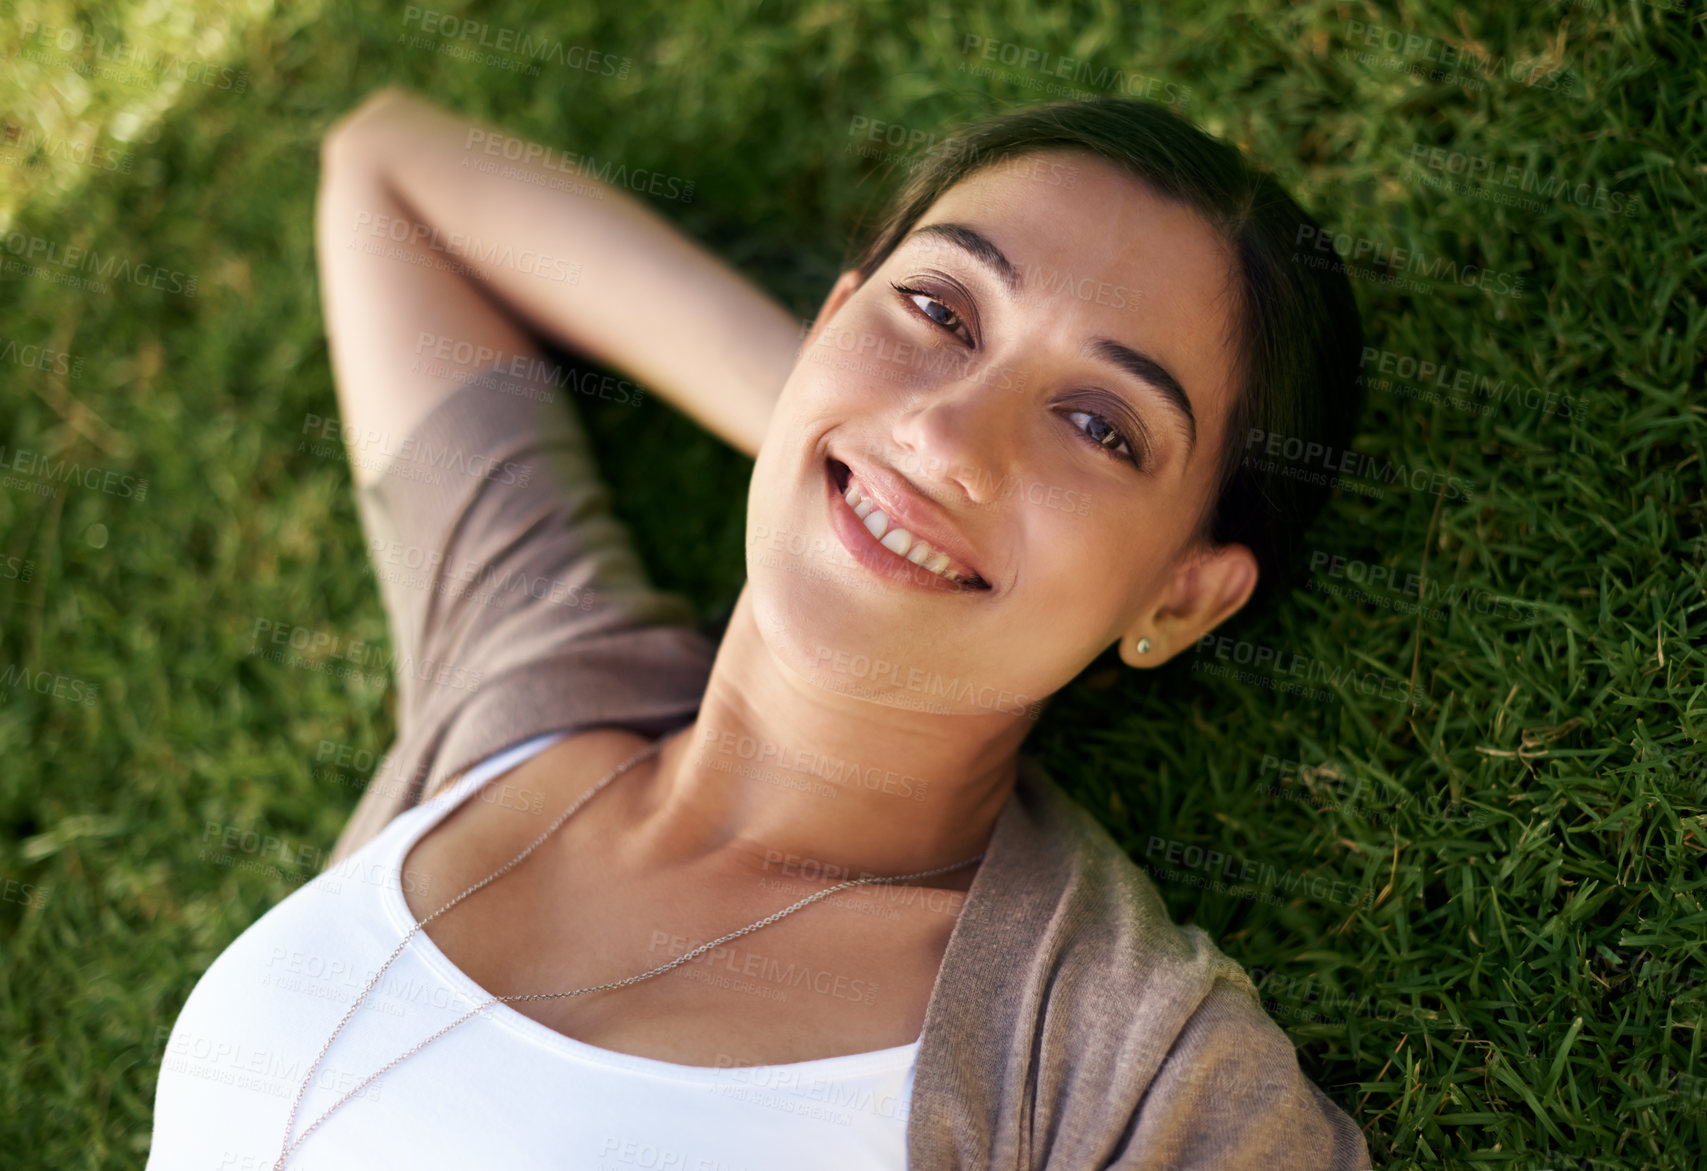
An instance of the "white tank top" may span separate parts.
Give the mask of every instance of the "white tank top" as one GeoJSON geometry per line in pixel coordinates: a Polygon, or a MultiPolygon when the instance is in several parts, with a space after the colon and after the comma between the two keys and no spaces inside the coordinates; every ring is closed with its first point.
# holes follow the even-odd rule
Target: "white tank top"
{"type": "MultiPolygon", "coordinates": [[[[905,1168],[907,1120],[918,1044],[791,1064],[738,1068],[688,1066],[604,1050],[560,1034],[499,1003],[412,1055],[334,1113],[289,1158],[291,1171],[529,1169],[616,1171],[794,1171],[805,1166],[869,1169],[905,1168]]],[[[197,983],[165,1043],[155,1102],[150,1171],[271,1169],[279,1154],[289,1107],[317,1054],[356,997],[414,924],[400,885],[402,861],[416,841],[485,783],[562,738],[553,732],[483,762],[441,795],[396,817],[373,841],[285,898],[234,941],[197,983]]],[[[419,931],[327,1053],[297,1115],[293,1139],[367,1076],[489,997],[419,931]]]]}

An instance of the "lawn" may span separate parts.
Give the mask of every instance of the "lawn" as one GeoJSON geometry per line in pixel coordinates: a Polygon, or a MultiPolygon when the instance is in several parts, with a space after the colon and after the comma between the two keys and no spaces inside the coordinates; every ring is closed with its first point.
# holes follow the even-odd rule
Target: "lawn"
{"type": "MultiPolygon", "coordinates": [[[[1254,975],[1310,1075],[1363,1126],[1380,1167],[1700,1168],[1707,1148],[1707,877],[1703,327],[1707,89],[1702,20],[1674,2],[1451,6],[1005,4],[999,17],[944,3],[495,3],[472,10],[257,0],[126,6],[21,0],[0,41],[0,815],[0,1149],[8,1166],[140,1167],[165,1036],[197,977],[236,935],[317,870],[395,727],[388,681],[294,669],[251,654],[262,620],[383,643],[387,632],[341,453],[303,440],[309,420],[336,414],[311,246],[318,143],[328,124],[377,85],[398,83],[553,147],[674,179],[646,198],[810,318],[839,268],[853,227],[915,150],[961,119],[1072,90],[1157,97],[1257,155],[1340,235],[1369,332],[1358,462],[1315,529],[1297,589],[1157,672],[1097,662],[1049,709],[1028,748],[1150,870],[1176,918],[1200,924],[1254,975]]],[[[581,404],[618,503],[657,581],[690,597],[713,630],[743,582],[742,506],[750,465],[650,395],[645,407],[581,404]]]]}

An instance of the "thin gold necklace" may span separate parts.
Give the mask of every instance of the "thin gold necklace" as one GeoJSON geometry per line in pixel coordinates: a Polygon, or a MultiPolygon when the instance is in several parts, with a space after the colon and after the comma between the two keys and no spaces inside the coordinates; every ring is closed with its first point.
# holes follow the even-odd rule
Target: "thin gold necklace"
{"type": "Polygon", "coordinates": [[[456,896],[439,909],[414,924],[347,1011],[315,1059],[293,1101],[274,1171],[282,1171],[288,1159],[316,1129],[372,1082],[436,1040],[499,1002],[520,1002],[572,997],[626,986],[663,974],[722,944],[769,925],[806,906],[839,891],[860,885],[895,883],[957,870],[982,860],[984,853],[956,864],[893,877],[875,876],[846,881],[806,897],[748,926],[708,942],[649,971],[617,981],[563,992],[492,996],[482,1004],[404,1052],[363,1080],[304,1130],[294,1141],[290,1138],[301,1103],[315,1075],[338,1036],[414,936],[429,923],[518,865],[570,818],[588,800],[616,778],[661,749],[668,737],[658,740],[617,767],[567,808],[546,830],[511,861],[456,896]]]}

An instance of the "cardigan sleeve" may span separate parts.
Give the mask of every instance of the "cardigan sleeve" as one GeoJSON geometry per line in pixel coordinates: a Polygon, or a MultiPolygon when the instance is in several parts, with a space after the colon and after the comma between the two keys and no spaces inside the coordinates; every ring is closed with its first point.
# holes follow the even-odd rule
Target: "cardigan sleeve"
{"type": "Polygon", "coordinates": [[[1354,1121],[1301,1072],[1291,1041],[1247,990],[1228,980],[1218,980],[1185,1024],[1133,1116],[1129,1137],[1110,1167],[1123,1171],[1362,1171],[1373,1167],[1365,1140],[1354,1121]]]}
{"type": "Polygon", "coordinates": [[[685,599],[653,587],[599,476],[592,448],[568,391],[495,368],[447,397],[406,437],[375,483],[357,492],[359,512],[391,632],[398,732],[333,851],[334,862],[349,856],[403,810],[432,795],[472,764],[543,732],[615,725],[654,735],[689,721],[699,706],[714,654],[685,599]]]}

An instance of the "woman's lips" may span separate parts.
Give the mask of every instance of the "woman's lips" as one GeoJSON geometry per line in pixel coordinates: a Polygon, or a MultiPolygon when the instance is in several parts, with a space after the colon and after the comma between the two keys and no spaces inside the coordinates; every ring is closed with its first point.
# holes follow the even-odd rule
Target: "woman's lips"
{"type": "Polygon", "coordinates": [[[860,564],[886,578],[939,591],[985,592],[992,588],[977,574],[891,520],[872,500],[867,499],[847,465],[829,458],[826,477],[832,495],[828,502],[832,525],[845,548],[860,564]]]}

